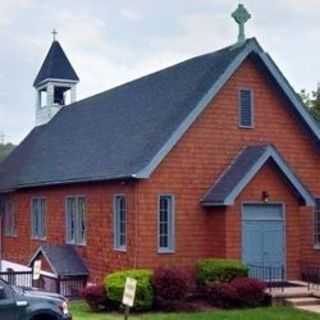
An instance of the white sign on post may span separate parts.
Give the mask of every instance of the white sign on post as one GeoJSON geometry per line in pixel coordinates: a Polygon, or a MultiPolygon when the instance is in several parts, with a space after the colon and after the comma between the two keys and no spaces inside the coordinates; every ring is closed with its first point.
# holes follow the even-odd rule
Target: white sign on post
{"type": "Polygon", "coordinates": [[[137,284],[137,280],[131,278],[127,278],[126,280],[125,287],[123,295],[122,303],[127,306],[129,307],[133,307],[135,298],[136,288],[137,284]]]}
{"type": "Polygon", "coordinates": [[[33,269],[33,280],[39,280],[40,278],[41,272],[42,262],[41,260],[37,260],[34,262],[33,269]]]}

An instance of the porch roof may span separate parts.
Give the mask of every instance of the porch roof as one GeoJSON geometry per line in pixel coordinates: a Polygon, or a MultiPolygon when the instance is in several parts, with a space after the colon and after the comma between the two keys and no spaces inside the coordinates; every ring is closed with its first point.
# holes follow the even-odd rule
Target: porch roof
{"type": "Polygon", "coordinates": [[[260,145],[248,146],[243,149],[213,185],[202,199],[201,202],[203,206],[226,206],[233,205],[236,198],[269,159],[272,159],[297,194],[304,202],[308,206],[315,206],[315,200],[312,194],[296,175],[273,145],[267,144],[269,145],[260,145]]]}
{"type": "Polygon", "coordinates": [[[46,259],[50,267],[55,274],[62,277],[69,276],[88,276],[89,272],[84,262],[73,247],[69,245],[64,245],[42,244],[37,250],[29,262],[30,267],[40,254],[46,259]]]}

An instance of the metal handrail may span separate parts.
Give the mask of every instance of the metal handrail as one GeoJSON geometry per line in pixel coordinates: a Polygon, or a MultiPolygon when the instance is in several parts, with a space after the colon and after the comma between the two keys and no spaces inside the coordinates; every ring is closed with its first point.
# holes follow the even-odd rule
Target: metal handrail
{"type": "Polygon", "coordinates": [[[252,278],[259,280],[264,282],[271,293],[275,283],[277,283],[277,287],[280,287],[281,291],[284,291],[285,283],[286,279],[285,278],[285,268],[283,265],[279,266],[272,266],[260,265],[248,264],[247,266],[249,270],[249,277],[252,278]]]}
{"type": "Polygon", "coordinates": [[[309,290],[313,287],[319,287],[320,285],[320,265],[319,265],[315,263],[306,262],[302,262],[301,265],[301,279],[307,283],[308,289],[309,290]]]}

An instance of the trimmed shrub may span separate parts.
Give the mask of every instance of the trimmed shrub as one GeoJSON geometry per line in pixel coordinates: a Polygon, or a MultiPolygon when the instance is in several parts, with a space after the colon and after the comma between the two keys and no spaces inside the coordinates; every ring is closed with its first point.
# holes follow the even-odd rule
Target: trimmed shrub
{"type": "Polygon", "coordinates": [[[154,271],[152,283],[155,291],[155,303],[158,308],[164,311],[179,311],[183,306],[184,302],[186,298],[192,291],[194,282],[193,279],[192,274],[184,270],[176,268],[164,268],[160,267],[154,271]]]}
{"type": "Polygon", "coordinates": [[[240,306],[251,307],[257,307],[263,305],[265,301],[265,289],[266,287],[264,283],[258,280],[247,278],[236,278],[229,284],[237,291],[239,299],[240,306]]]}
{"type": "Polygon", "coordinates": [[[108,298],[113,302],[114,302],[119,308],[122,302],[122,298],[126,280],[127,277],[133,278],[137,280],[137,284],[136,295],[135,299],[134,310],[139,311],[146,311],[151,309],[153,305],[154,299],[154,294],[152,284],[152,271],[148,270],[127,270],[113,273],[107,276],[104,282],[107,293],[108,298]]]}
{"type": "Polygon", "coordinates": [[[208,302],[216,307],[229,308],[253,307],[264,306],[270,303],[270,301],[265,293],[265,285],[260,281],[254,279],[246,278],[237,278],[228,283],[208,283],[206,288],[208,302]]]}
{"type": "Polygon", "coordinates": [[[155,290],[155,295],[164,299],[171,300],[184,300],[188,293],[190,293],[191,289],[193,283],[191,274],[184,270],[176,268],[164,268],[160,267],[154,271],[153,278],[152,282],[155,290]]]}
{"type": "Polygon", "coordinates": [[[197,279],[200,285],[204,285],[209,282],[229,282],[238,277],[246,277],[248,274],[248,268],[239,261],[235,260],[214,259],[210,258],[206,259],[199,260],[196,266],[197,279]]]}
{"type": "Polygon", "coordinates": [[[231,308],[238,307],[239,305],[239,299],[237,291],[231,284],[227,283],[212,283],[207,285],[207,297],[208,303],[216,307],[223,308],[231,308]]]}
{"type": "Polygon", "coordinates": [[[88,286],[82,290],[81,290],[80,294],[81,296],[86,302],[89,306],[92,311],[98,311],[103,310],[107,308],[107,295],[105,289],[103,285],[91,285],[93,286],[88,286]]]}

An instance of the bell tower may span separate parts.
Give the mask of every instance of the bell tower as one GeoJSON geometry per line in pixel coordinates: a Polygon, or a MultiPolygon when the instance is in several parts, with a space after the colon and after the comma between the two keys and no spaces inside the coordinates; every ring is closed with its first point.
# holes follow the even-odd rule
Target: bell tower
{"type": "Polygon", "coordinates": [[[60,109],[67,105],[76,101],[76,87],[79,81],[79,78],[76,73],[63,50],[60,44],[56,39],[57,32],[55,30],[52,32],[53,36],[53,42],[36,78],[33,85],[36,90],[36,108],[35,125],[37,126],[45,124],[51,120],[60,109]]]}

